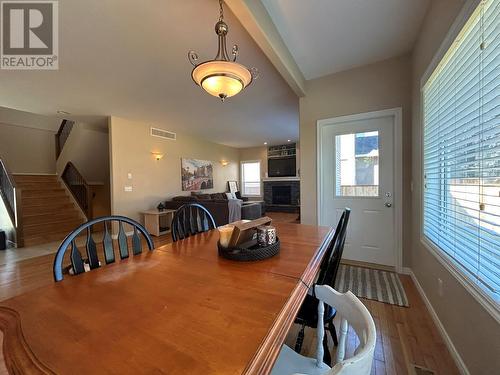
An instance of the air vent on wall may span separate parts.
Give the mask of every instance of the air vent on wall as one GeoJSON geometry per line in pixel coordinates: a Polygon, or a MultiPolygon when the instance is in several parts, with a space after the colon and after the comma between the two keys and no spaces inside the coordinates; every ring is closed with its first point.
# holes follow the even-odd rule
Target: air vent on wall
{"type": "Polygon", "coordinates": [[[151,127],[150,130],[150,135],[153,136],[165,139],[172,140],[176,140],[176,133],[175,133],[165,130],[157,128],[151,127]]]}

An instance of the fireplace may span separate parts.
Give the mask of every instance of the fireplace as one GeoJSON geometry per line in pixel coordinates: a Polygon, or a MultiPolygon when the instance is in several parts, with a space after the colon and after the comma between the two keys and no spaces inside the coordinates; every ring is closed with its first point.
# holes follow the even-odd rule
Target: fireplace
{"type": "Polygon", "coordinates": [[[272,186],[272,204],[275,205],[291,205],[292,201],[292,191],[291,186],[272,186]]]}
{"type": "Polygon", "coordinates": [[[300,179],[280,180],[278,179],[274,180],[270,179],[268,180],[264,180],[264,199],[266,206],[266,211],[285,212],[298,212],[300,197],[300,179]]]}

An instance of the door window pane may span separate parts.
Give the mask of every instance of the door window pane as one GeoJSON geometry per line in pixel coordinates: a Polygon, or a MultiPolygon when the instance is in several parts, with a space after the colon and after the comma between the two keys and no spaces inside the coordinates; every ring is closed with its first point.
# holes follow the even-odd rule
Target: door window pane
{"type": "Polygon", "coordinates": [[[336,159],[336,196],[365,197],[379,197],[379,131],[367,132],[338,135],[335,139],[336,159]]]}

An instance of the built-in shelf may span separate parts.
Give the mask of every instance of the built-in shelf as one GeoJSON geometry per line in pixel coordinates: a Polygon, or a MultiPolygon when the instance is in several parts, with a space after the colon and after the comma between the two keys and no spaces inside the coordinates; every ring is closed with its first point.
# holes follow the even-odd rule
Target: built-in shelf
{"type": "Polygon", "coordinates": [[[296,156],[296,143],[292,143],[288,144],[275,146],[269,146],[268,149],[268,158],[280,158],[296,156]]]}

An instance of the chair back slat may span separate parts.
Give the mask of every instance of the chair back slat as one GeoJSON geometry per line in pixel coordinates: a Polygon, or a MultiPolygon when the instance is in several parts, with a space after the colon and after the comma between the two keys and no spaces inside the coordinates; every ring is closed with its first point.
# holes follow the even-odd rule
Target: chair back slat
{"type": "Polygon", "coordinates": [[[134,255],[138,255],[138,254],[142,253],[142,245],[140,236],[139,236],[137,228],[134,226],[133,234],[132,239],[132,250],[134,255]]]}
{"type": "Polygon", "coordinates": [[[331,254],[330,258],[326,266],[323,274],[322,279],[318,279],[318,284],[330,285],[333,289],[335,283],[337,274],[340,264],[342,258],[350,215],[351,210],[346,207],[342,216],[342,223],[339,222],[340,230],[333,243],[333,250],[331,254]]]}
{"type": "Polygon", "coordinates": [[[85,272],[84,263],[81,255],[77,247],[75,240],[74,239],[71,243],[71,251],[70,256],[74,274],[78,274],[83,273],[85,272]]]}
{"type": "Polygon", "coordinates": [[[106,221],[104,223],[105,232],[104,230],[103,243],[103,244],[105,259],[106,264],[109,264],[115,262],[115,256],[113,242],[110,234],[108,229],[108,225],[106,221]]]}
{"type": "Polygon", "coordinates": [[[342,227],[344,220],[345,216],[345,212],[344,210],[337,224],[333,237],[331,238],[326,251],[324,257],[320,266],[320,270],[317,278],[316,283],[321,285],[324,284],[324,279],[326,275],[327,269],[328,271],[328,266],[332,258],[336,240],[338,237],[342,227]]]}
{"type": "Polygon", "coordinates": [[[184,239],[190,236],[216,228],[215,220],[209,211],[203,206],[196,203],[182,205],[174,215],[172,223],[172,237],[174,242],[180,240],[184,239]]]}
{"type": "Polygon", "coordinates": [[[99,260],[98,258],[96,244],[93,238],[91,230],[89,226],[87,229],[86,250],[90,269],[94,269],[99,267],[99,260]]]}
{"type": "Polygon", "coordinates": [[[125,259],[129,257],[129,255],[127,239],[124,229],[123,224],[120,220],[119,222],[119,226],[118,241],[119,245],[120,257],[121,259],[125,259]]]}
{"type": "MultiPolygon", "coordinates": [[[[318,328],[324,330],[319,320],[319,316],[323,310],[323,302],[336,309],[341,318],[341,322],[339,342],[337,350],[337,357],[335,366],[325,374],[350,374],[369,375],[371,372],[374,353],[376,342],[376,328],[373,319],[368,310],[364,305],[352,292],[340,293],[327,285],[315,285],[315,294],[319,301],[318,308],[318,328]],[[348,332],[348,324],[353,328],[359,341],[359,345],[355,351],[353,356],[348,358],[344,358],[346,351],[346,340],[348,332]]],[[[317,334],[317,345],[319,349],[322,340],[322,334],[317,334]]],[[[323,356],[318,356],[316,361],[322,361],[323,356]]]]}
{"type": "Polygon", "coordinates": [[[133,230],[132,240],[133,254],[136,255],[142,253],[142,246],[139,232],[146,238],[147,244],[150,251],[154,249],[153,241],[150,235],[142,225],[132,219],[122,216],[115,215],[93,219],[81,225],[69,234],[63,241],[59,247],[55,256],[53,268],[55,282],[63,280],[63,267],[64,256],[67,250],[71,247],[70,258],[74,274],[79,274],[85,272],[85,262],[88,262],[91,270],[99,267],[99,258],[97,252],[96,244],[93,238],[91,229],[95,224],[104,223],[103,247],[106,264],[113,263],[115,258],[113,241],[109,230],[108,223],[118,222],[119,226],[118,241],[121,260],[129,257],[127,237],[124,228],[124,223],[132,226],[133,230]],[[86,246],[87,260],[83,259],[76,245],[76,239],[83,231],[87,231],[86,246]]]}
{"type": "Polygon", "coordinates": [[[209,229],[208,224],[208,220],[205,212],[203,211],[201,212],[200,212],[201,232],[208,231],[209,229]]]}

